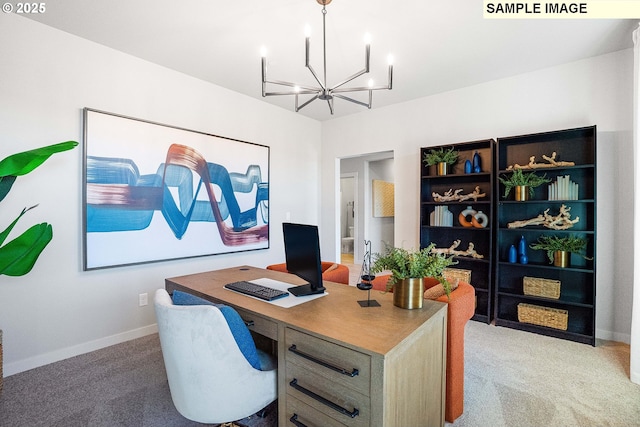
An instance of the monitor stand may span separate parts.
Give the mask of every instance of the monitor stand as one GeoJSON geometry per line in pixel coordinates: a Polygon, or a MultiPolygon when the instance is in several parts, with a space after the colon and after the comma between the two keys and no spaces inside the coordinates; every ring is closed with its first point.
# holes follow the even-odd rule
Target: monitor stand
{"type": "Polygon", "coordinates": [[[287,291],[297,297],[318,294],[323,294],[326,288],[322,287],[314,287],[310,284],[304,284],[306,285],[301,285],[293,287],[288,288],[287,291]]]}

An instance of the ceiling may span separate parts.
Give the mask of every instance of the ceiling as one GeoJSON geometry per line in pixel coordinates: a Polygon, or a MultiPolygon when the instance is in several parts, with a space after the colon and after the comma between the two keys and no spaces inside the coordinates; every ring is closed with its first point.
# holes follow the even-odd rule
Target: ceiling
{"type": "MultiPolygon", "coordinates": [[[[373,108],[388,105],[632,47],[631,34],[638,20],[503,20],[483,19],[482,2],[465,0],[406,0],[398,2],[375,0],[336,0],[327,6],[327,78],[329,85],[343,80],[364,67],[364,33],[371,34],[371,72],[355,81],[349,86],[365,86],[370,77],[378,85],[387,83],[387,54],[394,56],[393,90],[374,91],[373,108]]],[[[213,0],[61,0],[47,3],[46,13],[27,17],[64,31],[203,80],[293,111],[295,102],[292,96],[261,97],[260,51],[263,46],[268,50],[268,78],[317,86],[311,74],[304,66],[304,28],[307,23],[311,28],[311,64],[319,74],[322,70],[322,7],[314,0],[240,0],[224,2],[213,0]]],[[[335,114],[331,116],[326,102],[317,100],[298,112],[319,121],[363,111],[363,107],[338,99],[334,103],[335,114]]],[[[277,85],[270,90],[283,90],[277,85]]]]}

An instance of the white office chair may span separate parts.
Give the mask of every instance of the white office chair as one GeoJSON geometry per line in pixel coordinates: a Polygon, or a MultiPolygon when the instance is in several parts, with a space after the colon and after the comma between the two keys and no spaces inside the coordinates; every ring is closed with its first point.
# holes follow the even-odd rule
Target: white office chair
{"type": "Polygon", "coordinates": [[[231,422],[255,414],[277,398],[277,369],[263,371],[254,368],[245,357],[239,348],[224,316],[219,308],[211,305],[175,305],[165,289],[157,289],[155,296],[155,307],[160,339],[172,400],[179,413],[187,419],[206,424],[231,422]]]}

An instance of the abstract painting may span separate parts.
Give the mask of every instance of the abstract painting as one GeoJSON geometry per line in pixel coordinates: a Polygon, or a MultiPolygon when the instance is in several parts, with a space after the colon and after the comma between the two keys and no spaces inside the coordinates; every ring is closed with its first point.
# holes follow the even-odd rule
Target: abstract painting
{"type": "Polygon", "coordinates": [[[84,175],[83,190],[84,270],[269,248],[269,147],[261,145],[85,108],[84,113],[84,175]]]}

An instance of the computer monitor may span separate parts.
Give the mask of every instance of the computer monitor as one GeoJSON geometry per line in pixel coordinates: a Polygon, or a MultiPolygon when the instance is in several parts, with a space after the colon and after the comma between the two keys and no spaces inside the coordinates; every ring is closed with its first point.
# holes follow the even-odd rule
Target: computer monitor
{"type": "Polygon", "coordinates": [[[308,282],[308,284],[292,287],[287,290],[296,296],[300,296],[324,293],[325,289],[322,280],[321,258],[320,253],[318,227],[311,225],[288,223],[283,223],[283,231],[286,262],[286,267],[289,272],[298,276],[308,282]]]}

